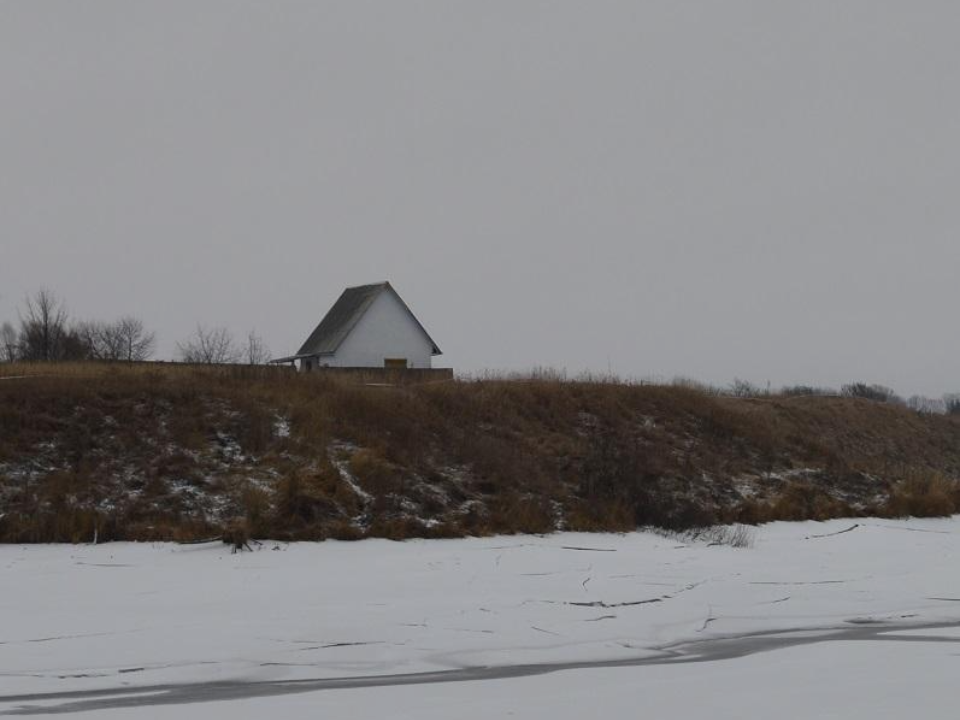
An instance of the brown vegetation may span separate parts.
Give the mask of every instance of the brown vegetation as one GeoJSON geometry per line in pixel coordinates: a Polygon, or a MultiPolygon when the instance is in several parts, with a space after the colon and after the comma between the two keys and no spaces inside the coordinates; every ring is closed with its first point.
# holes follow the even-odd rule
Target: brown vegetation
{"type": "Polygon", "coordinates": [[[942,515],[960,511],[960,416],[919,414],[900,406],[861,399],[811,396],[719,397],[694,388],[540,378],[523,380],[487,379],[394,387],[373,386],[320,373],[302,376],[281,368],[236,366],[206,367],[166,364],[37,364],[0,365],[0,389],[0,540],[10,542],[227,538],[232,544],[258,538],[303,539],[425,536],[550,531],[557,529],[624,531],[646,524],[678,530],[724,522],[818,519],[847,515],[942,515]]]}

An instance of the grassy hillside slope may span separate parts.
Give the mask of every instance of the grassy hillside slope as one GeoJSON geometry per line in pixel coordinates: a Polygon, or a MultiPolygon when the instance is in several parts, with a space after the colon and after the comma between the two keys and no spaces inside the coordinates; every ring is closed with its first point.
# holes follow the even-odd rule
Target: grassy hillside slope
{"type": "Polygon", "coordinates": [[[825,518],[846,515],[940,515],[960,511],[960,418],[926,415],[863,400],[815,397],[748,399],[714,397],[690,388],[547,380],[480,380],[400,387],[368,386],[352,381],[254,368],[88,365],[2,366],[0,384],[0,541],[19,542],[160,539],[187,540],[226,535],[288,539],[431,536],[555,530],[624,530],[648,524],[682,529],[717,522],[825,518]]]}

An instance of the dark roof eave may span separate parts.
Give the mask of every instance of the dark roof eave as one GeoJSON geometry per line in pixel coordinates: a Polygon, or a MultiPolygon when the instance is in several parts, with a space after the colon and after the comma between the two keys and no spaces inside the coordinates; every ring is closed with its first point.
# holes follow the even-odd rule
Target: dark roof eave
{"type": "Polygon", "coordinates": [[[307,356],[301,355],[293,355],[284,357],[276,358],[268,360],[268,364],[282,364],[291,363],[297,360],[301,359],[307,356]]]}
{"type": "Polygon", "coordinates": [[[331,352],[324,352],[322,353],[303,353],[269,360],[268,364],[280,364],[292,362],[308,358],[319,357],[329,357],[335,354],[331,352]]]}
{"type": "Polygon", "coordinates": [[[344,290],[341,295],[300,348],[297,354],[308,355],[329,355],[335,352],[369,306],[389,284],[385,282],[368,285],[351,287],[344,290]]]}

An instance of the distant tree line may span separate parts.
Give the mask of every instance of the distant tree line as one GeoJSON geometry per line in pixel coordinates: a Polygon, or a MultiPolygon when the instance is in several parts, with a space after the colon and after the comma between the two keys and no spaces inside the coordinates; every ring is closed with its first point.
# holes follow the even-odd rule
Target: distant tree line
{"type": "MultiPolygon", "coordinates": [[[[140,319],[129,315],[110,321],[71,319],[65,302],[51,291],[42,289],[27,297],[18,312],[19,320],[17,325],[7,321],[0,324],[0,362],[44,362],[94,360],[136,362],[152,359],[156,348],[156,333],[147,330],[140,319]]],[[[256,332],[250,331],[244,341],[238,343],[226,328],[198,326],[192,336],[178,344],[178,359],[184,362],[207,364],[243,363],[254,365],[266,363],[270,357],[269,350],[256,332]]]]}
{"type": "Polygon", "coordinates": [[[48,290],[42,289],[28,297],[19,313],[19,328],[7,321],[0,325],[0,359],[7,362],[20,361],[76,361],[83,360],[142,361],[151,358],[155,347],[155,334],[146,330],[142,321],[132,316],[124,316],[114,321],[71,321],[64,301],[48,290]]]}
{"type": "Polygon", "coordinates": [[[744,380],[736,379],[727,387],[712,387],[681,378],[673,383],[697,388],[714,395],[745,398],[784,397],[840,397],[864,399],[880,403],[902,406],[921,413],[960,415],[960,393],[949,393],[937,398],[917,395],[904,399],[891,388],[882,385],[863,382],[855,382],[842,385],[839,390],[833,388],[804,385],[785,386],[777,390],[765,389],[744,380]]]}

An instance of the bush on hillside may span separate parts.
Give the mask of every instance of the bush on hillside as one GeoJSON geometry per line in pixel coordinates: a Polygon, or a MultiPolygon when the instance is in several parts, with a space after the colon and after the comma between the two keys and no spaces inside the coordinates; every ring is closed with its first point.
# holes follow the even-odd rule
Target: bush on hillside
{"type": "Polygon", "coordinates": [[[865,399],[877,402],[903,405],[904,401],[896,393],[893,389],[877,384],[869,384],[862,382],[857,382],[849,384],[843,385],[841,389],[841,394],[845,397],[865,399]]]}

